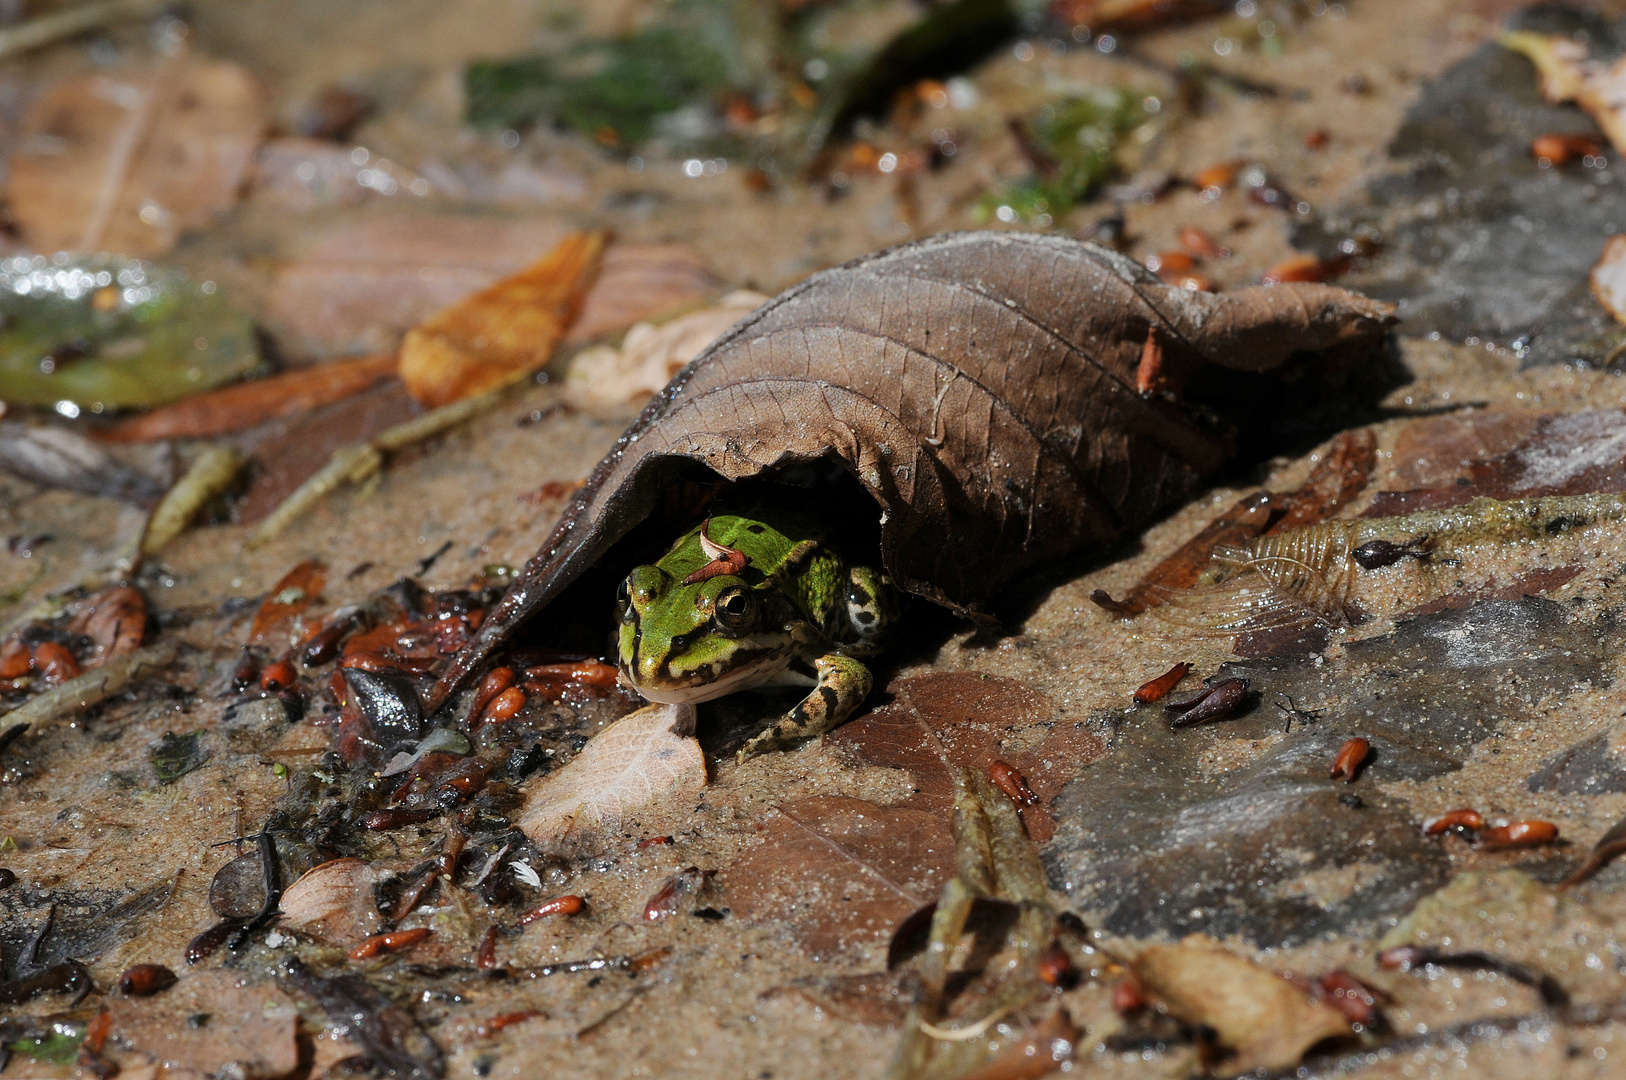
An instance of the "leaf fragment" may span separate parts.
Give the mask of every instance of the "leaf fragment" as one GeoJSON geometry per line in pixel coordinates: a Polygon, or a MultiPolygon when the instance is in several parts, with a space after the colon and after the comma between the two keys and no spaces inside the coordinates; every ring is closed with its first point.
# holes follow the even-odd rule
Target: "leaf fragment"
{"type": "Polygon", "coordinates": [[[414,398],[433,408],[505,385],[545,365],[574,318],[593,279],[607,239],[603,231],[586,231],[570,234],[542,260],[431,317],[406,335],[401,347],[400,374],[414,398]]]}
{"type": "Polygon", "coordinates": [[[166,733],[157,745],[150,750],[149,759],[159,782],[168,785],[202,766],[211,756],[199,743],[204,730],[200,730],[182,734],[166,733]]]}
{"type": "Polygon", "coordinates": [[[311,559],[299,563],[290,570],[275,584],[257,609],[247,640],[248,645],[278,645],[277,635],[287,633],[288,625],[308,608],[320,595],[326,583],[326,567],[319,560],[311,559]]]}
{"type": "Polygon", "coordinates": [[[687,818],[707,781],[704,757],[694,736],[674,734],[674,729],[693,731],[692,705],[651,705],[632,713],[599,732],[576,757],[560,769],[541,778],[530,787],[518,825],[529,837],[542,848],[556,848],[565,843],[590,843],[593,837],[614,835],[635,828],[650,832],[670,831],[665,827],[687,818]]]}
{"type": "Polygon", "coordinates": [[[572,359],[564,388],[567,399],[578,406],[603,408],[638,401],[661,391],[681,368],[769,298],[748,290],[738,290],[724,297],[716,306],[683,315],[659,325],[642,321],[629,330],[620,347],[600,346],[585,350],[572,359]]]}
{"type": "Polygon", "coordinates": [[[1590,59],[1587,45],[1560,35],[1548,35],[1525,31],[1503,33],[1499,40],[1503,47],[1527,57],[1535,66],[1540,76],[1541,90],[1547,101],[1554,104],[1573,101],[1593,117],[1618,152],[1626,152],[1626,111],[1623,111],[1619,88],[1626,73],[1626,56],[1610,65],[1590,59]]]}
{"type": "Polygon", "coordinates": [[[1314,999],[1282,977],[1229,950],[1204,935],[1191,935],[1175,945],[1153,945],[1142,951],[1131,965],[1147,996],[1184,1021],[1213,1028],[1220,1043],[1236,1053],[1220,1065],[1219,1076],[1235,1076],[1261,1069],[1285,1069],[1297,1064],[1309,1048],[1322,1040],[1351,1034],[1350,1022],[1338,1011],[1314,999]]]}

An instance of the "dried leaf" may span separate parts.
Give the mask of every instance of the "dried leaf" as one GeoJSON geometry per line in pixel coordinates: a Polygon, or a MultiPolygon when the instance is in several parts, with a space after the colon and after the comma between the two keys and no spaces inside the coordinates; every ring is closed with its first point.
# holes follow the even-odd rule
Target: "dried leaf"
{"type": "Polygon", "coordinates": [[[1285,1069],[1297,1064],[1310,1047],[1325,1039],[1351,1034],[1350,1022],[1336,1010],[1311,998],[1300,988],[1202,935],[1192,935],[1175,945],[1147,947],[1132,964],[1147,996],[1187,1023],[1204,1025],[1213,1029],[1220,1044],[1235,1051],[1235,1056],[1219,1064],[1218,1075],[1233,1076],[1261,1069],[1285,1069]]]}
{"type": "Polygon", "coordinates": [[[1542,93],[1548,102],[1555,104],[1574,101],[1593,117],[1618,152],[1626,152],[1626,113],[1621,110],[1620,87],[1626,75],[1626,57],[1610,65],[1590,59],[1586,45],[1563,36],[1514,31],[1502,35],[1500,43],[1506,48],[1526,56],[1536,67],[1540,75],[1542,93]]]}
{"type": "Polygon", "coordinates": [[[180,58],[143,73],[89,75],[63,82],[39,100],[24,120],[21,143],[11,159],[7,193],[11,211],[27,243],[37,251],[109,251],[148,257],[168,251],[185,231],[206,225],[233,204],[246,180],[268,119],[263,91],[253,76],[236,64],[180,58]]]}
{"type": "Polygon", "coordinates": [[[415,399],[433,408],[504,385],[547,364],[555,347],[579,311],[583,297],[594,276],[607,237],[600,231],[574,233],[532,266],[429,318],[407,334],[401,346],[400,375],[415,399]]]}
{"type": "Polygon", "coordinates": [[[154,506],[163,494],[163,487],[151,476],[118,463],[101,447],[73,431],[56,427],[26,427],[16,424],[0,424],[0,468],[34,483],[127,501],[142,506],[154,506]]]}
{"type": "Polygon", "coordinates": [[[690,249],[675,244],[612,244],[605,250],[596,279],[583,300],[579,314],[561,343],[566,346],[585,344],[620,333],[642,320],[657,319],[686,309],[716,294],[719,284],[690,249]]]}
{"type": "Polygon", "coordinates": [[[1214,295],[1164,285],[1137,264],[1111,251],[1054,236],[986,232],[950,235],[903,246],[818,275],[767,304],[686,368],[597,467],[540,551],[432,693],[437,705],[521,620],[538,610],[650,513],[673,474],[697,460],[727,480],[743,480],[799,463],[831,459],[853,474],[880,506],[882,561],[899,586],[960,613],[976,613],[1012,575],[1107,545],[1182,499],[1226,458],[1228,433],[1164,398],[1144,399],[1133,388],[1148,328],[1159,325],[1170,380],[1200,393],[1203,379],[1218,378],[1225,391],[1210,404],[1242,425],[1306,417],[1316,380],[1344,369],[1306,357],[1293,410],[1274,395],[1272,372],[1294,355],[1342,347],[1338,356],[1368,355],[1391,318],[1389,307],[1325,285],[1285,285],[1214,295]]]}
{"type": "Polygon", "coordinates": [[[99,435],[111,442],[134,442],[167,439],[199,438],[239,431],[275,417],[283,417],[312,410],[362,391],[395,374],[398,362],[393,354],[334,361],[200,394],[173,405],[124,420],[99,435]]]}
{"type": "Polygon", "coordinates": [[[296,1004],[273,983],[249,980],[240,972],[215,970],[190,973],[165,993],[152,997],[112,996],[107,1001],[118,1043],[151,1062],[163,1062],[164,1075],[184,1070],[183,1075],[211,1076],[230,1075],[252,1080],[270,1080],[293,1073],[301,1061],[296,1041],[299,1019],[296,1004]]]}
{"type": "Polygon", "coordinates": [[[828,958],[847,953],[856,945],[884,943],[896,924],[929,901],[955,868],[955,854],[946,814],[880,805],[847,796],[823,796],[782,805],[766,820],[762,844],[749,851],[725,873],[730,905],[742,918],[787,927],[799,943],[815,957],[828,958]]]}
{"type": "Polygon", "coordinates": [[[317,865],[298,879],[282,894],[280,905],[284,924],[331,944],[352,944],[379,931],[383,924],[373,895],[377,876],[360,858],[341,858],[317,865]]]}
{"type": "Polygon", "coordinates": [[[249,645],[263,645],[274,648],[283,643],[278,639],[289,634],[290,624],[319,597],[326,583],[326,568],[320,561],[312,559],[297,564],[278,581],[260,604],[250,629],[247,641],[249,645]]]}
{"type": "Polygon", "coordinates": [[[326,978],[312,974],[298,959],[287,959],[283,969],[285,982],[316,1000],[328,1017],[331,1025],[357,1041],[377,1064],[392,1074],[412,1080],[438,1080],[445,1075],[444,1053],[410,1013],[394,1004],[360,978],[352,976],[326,978]]]}
{"type": "Polygon", "coordinates": [[[1341,432],[1332,442],[1303,484],[1287,498],[1287,510],[1267,531],[1274,533],[1314,524],[1331,518],[1366,488],[1377,459],[1377,441],[1375,433],[1368,427],[1341,432]]]}
{"type": "Polygon", "coordinates": [[[99,256],[78,260],[18,257],[0,262],[0,397],[13,402],[59,407],[61,402],[92,410],[154,407],[239,379],[257,368],[259,360],[252,324],[212,282],[190,282],[184,273],[119,257],[99,256]]]}
{"type": "Polygon", "coordinates": [[[670,826],[687,818],[706,783],[705,760],[693,735],[676,735],[673,729],[693,731],[693,707],[680,705],[651,705],[632,713],[599,732],[576,758],[531,786],[518,825],[540,847],[591,842],[591,838],[637,830],[653,834],[670,831],[670,826]]]}
{"type": "Polygon", "coordinates": [[[567,399],[579,407],[613,407],[647,398],[662,390],[681,368],[769,298],[757,293],[742,289],[724,297],[716,307],[684,315],[663,324],[639,323],[630,330],[619,348],[602,346],[582,351],[571,362],[564,389],[567,399]]]}
{"type": "Polygon", "coordinates": [[[147,606],[141,591],[131,586],[115,586],[94,595],[79,603],[68,625],[69,632],[88,636],[94,643],[94,653],[84,662],[87,668],[99,667],[113,657],[132,652],[140,647],[146,635],[147,606]]]}
{"type": "Polygon", "coordinates": [[[1598,262],[1591,271],[1590,280],[1593,293],[1606,310],[1618,321],[1626,324],[1626,235],[1615,235],[1608,240],[1598,262]]]}

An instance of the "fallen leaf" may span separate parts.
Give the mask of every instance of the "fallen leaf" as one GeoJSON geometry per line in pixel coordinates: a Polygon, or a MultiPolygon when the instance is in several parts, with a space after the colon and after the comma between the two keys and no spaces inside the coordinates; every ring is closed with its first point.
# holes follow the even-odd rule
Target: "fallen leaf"
{"type": "Polygon", "coordinates": [[[0,395],[10,402],[56,407],[59,411],[151,408],[242,378],[255,370],[260,362],[252,324],[211,281],[192,282],[182,272],[119,257],[102,256],[66,261],[21,257],[0,261],[0,395]]]}
{"type": "Polygon", "coordinates": [[[291,636],[293,623],[320,595],[326,583],[326,568],[320,561],[312,559],[297,564],[275,584],[257,609],[247,640],[249,645],[264,646],[276,650],[284,644],[281,638],[291,636]]]}
{"type": "Polygon", "coordinates": [[[1540,76],[1542,96],[1552,104],[1574,101],[1593,117],[1618,152],[1626,153],[1626,113],[1622,112],[1621,86],[1626,83],[1626,56],[1610,65],[1590,59],[1587,45],[1566,37],[1521,31],[1504,33],[1499,40],[1503,47],[1526,56],[1535,65],[1540,76]]]}
{"type": "Polygon", "coordinates": [[[20,424],[0,423],[0,469],[37,484],[116,499],[147,508],[155,505],[163,495],[163,486],[151,476],[117,462],[100,446],[71,430],[49,426],[27,427],[20,424]]]}
{"type": "Polygon", "coordinates": [[[98,434],[110,442],[133,442],[166,439],[204,438],[249,428],[269,419],[302,413],[355,394],[395,374],[398,363],[396,356],[386,355],[327,362],[196,395],[178,403],[118,423],[98,434]]]}
{"type": "Polygon", "coordinates": [[[373,889],[379,877],[359,858],[340,858],[321,864],[308,871],[286,889],[279,901],[283,924],[330,944],[353,944],[379,931],[383,926],[373,889]]]}
{"type": "Polygon", "coordinates": [[[1330,519],[1366,488],[1377,460],[1377,438],[1371,428],[1358,428],[1338,434],[1333,440],[1302,485],[1286,497],[1287,509],[1280,519],[1271,524],[1268,532],[1274,533],[1315,524],[1330,519]]]}
{"type": "Polygon", "coordinates": [[[524,619],[540,609],[651,513],[672,475],[698,462],[732,482],[812,461],[841,464],[876,502],[882,561],[899,587],[961,614],[986,616],[986,603],[1010,577],[1088,550],[1101,550],[1187,496],[1227,455],[1227,443],[1209,421],[1232,409],[1231,422],[1256,432],[1279,420],[1301,425],[1335,399],[1313,388],[1376,346],[1392,316],[1389,307],[1328,286],[1288,284],[1215,295],[1167,286],[1121,254],[1054,235],[981,232],[947,235],[895,248],[814,276],[762,307],[688,366],[600,463],[526,569],[430,693],[436,706],[524,619]],[[1135,373],[1152,324],[1168,328],[1164,366],[1175,386],[1209,377],[1224,387],[1208,415],[1135,392],[1135,373]],[[1297,354],[1291,392],[1273,373],[1297,354]]]}
{"type": "Polygon", "coordinates": [[[674,728],[693,731],[693,707],[677,705],[650,705],[624,717],[597,734],[577,756],[560,769],[531,784],[518,825],[535,843],[545,848],[592,843],[595,838],[636,831],[655,836],[688,818],[707,780],[704,757],[694,736],[674,734],[674,728]]]}
{"type": "Polygon", "coordinates": [[[564,346],[585,344],[617,334],[642,320],[659,318],[688,308],[716,294],[719,284],[690,249],[676,244],[612,244],[605,250],[597,277],[582,302],[581,310],[562,342],[564,346]]]}
{"type": "Polygon", "coordinates": [[[1396,439],[1386,475],[1380,482],[1394,490],[1456,487],[1471,482],[1472,467],[1517,447],[1531,436],[1543,416],[1535,411],[1485,409],[1413,419],[1402,427],[1396,439]]]}
{"type": "Polygon", "coordinates": [[[1607,241],[1598,262],[1590,272],[1590,281],[1593,293],[1606,310],[1618,321],[1626,323],[1626,235],[1614,235],[1607,241]]]}
{"type": "Polygon", "coordinates": [[[134,651],[142,644],[146,634],[147,606],[141,591],[131,586],[114,586],[85,599],[76,606],[68,625],[69,632],[88,636],[94,644],[94,652],[84,661],[87,668],[99,667],[113,657],[134,651]]]}
{"type": "Polygon", "coordinates": [[[571,362],[564,388],[567,399],[579,408],[613,407],[643,400],[664,388],[683,366],[769,298],[743,289],[725,296],[718,306],[680,316],[663,324],[639,323],[630,329],[620,347],[601,346],[581,351],[571,362]]]}
{"type": "Polygon", "coordinates": [[[1146,948],[1131,965],[1147,996],[1187,1023],[1212,1028],[1219,1043],[1236,1053],[1218,1065],[1218,1075],[1234,1076],[1260,1069],[1286,1069],[1298,1063],[1308,1049],[1320,1041],[1351,1034],[1350,1022],[1338,1011],[1315,1000],[1287,980],[1230,951],[1204,935],[1191,935],[1178,944],[1146,948]]]}
{"type": "Polygon", "coordinates": [[[807,951],[820,960],[847,954],[856,946],[883,946],[896,924],[934,898],[940,886],[954,871],[955,853],[946,813],[880,805],[847,796],[823,796],[785,804],[767,816],[760,843],[725,872],[727,895],[733,909],[741,918],[786,928],[807,951]]]}
{"type": "Polygon", "coordinates": [[[144,72],[121,75],[95,74],[68,80],[44,94],[24,119],[19,143],[11,158],[7,196],[10,210],[26,242],[36,251],[118,252],[134,256],[156,256],[169,250],[184,232],[207,224],[234,204],[246,180],[269,117],[259,83],[240,65],[181,57],[144,72]]]}
{"type": "Polygon", "coordinates": [[[1064,0],[1057,8],[1058,14],[1073,26],[1088,26],[1093,30],[1137,31],[1217,13],[1231,6],[1221,0],[1064,0]]]}
{"type": "Polygon", "coordinates": [[[432,408],[501,386],[547,364],[553,350],[578,313],[584,295],[595,275],[606,238],[605,233],[588,231],[571,234],[539,262],[434,315],[406,334],[401,346],[399,374],[415,399],[432,408]]]}
{"type": "Polygon", "coordinates": [[[153,997],[110,996],[107,1001],[118,1043],[146,1060],[163,1064],[163,1075],[194,1078],[230,1075],[252,1080],[270,1080],[290,1074],[300,1064],[297,1041],[299,1018],[297,1005],[273,983],[251,980],[242,973],[223,969],[190,973],[165,992],[153,997]]]}

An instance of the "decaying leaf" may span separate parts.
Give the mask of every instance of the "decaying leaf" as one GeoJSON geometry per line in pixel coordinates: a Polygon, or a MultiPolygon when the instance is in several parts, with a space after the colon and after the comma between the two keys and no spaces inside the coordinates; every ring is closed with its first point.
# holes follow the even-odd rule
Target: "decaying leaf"
{"type": "Polygon", "coordinates": [[[94,653],[84,661],[87,668],[99,667],[110,659],[133,651],[141,646],[146,634],[147,604],[140,591],[132,586],[123,585],[112,587],[85,599],[78,604],[67,627],[71,633],[84,634],[94,642],[94,653]]]}
{"type": "Polygon", "coordinates": [[[571,234],[538,263],[429,318],[406,335],[401,348],[399,373],[413,397],[432,408],[507,384],[545,365],[579,310],[584,294],[594,278],[606,239],[603,232],[590,231],[571,234]]]}
{"type": "Polygon", "coordinates": [[[572,359],[564,389],[569,401],[583,407],[609,407],[639,401],[658,393],[691,360],[769,298],[748,290],[739,290],[724,297],[716,307],[684,315],[663,324],[639,323],[630,329],[620,347],[601,346],[585,350],[572,359]]]}
{"type": "Polygon", "coordinates": [[[1501,36],[1501,45],[1529,58],[1540,74],[1542,95],[1551,103],[1575,102],[1591,115],[1617,150],[1626,153],[1626,112],[1622,111],[1621,87],[1626,84],[1626,56],[1611,65],[1590,59],[1587,45],[1566,37],[1514,30],[1501,36]]]}
{"type": "Polygon", "coordinates": [[[1148,998],[1186,1022],[1211,1027],[1219,1043],[1236,1053],[1219,1065],[1219,1075],[1234,1076],[1262,1069],[1285,1069],[1298,1063],[1309,1048],[1322,1040],[1351,1034],[1350,1022],[1340,1012],[1312,998],[1292,983],[1201,935],[1193,935],[1174,945],[1154,945],[1142,951],[1132,965],[1148,998]]]}
{"type": "Polygon", "coordinates": [[[280,903],[283,921],[287,926],[332,944],[353,944],[380,930],[382,925],[373,890],[379,876],[358,858],[341,858],[320,864],[305,873],[284,891],[280,903]]]}
{"type": "Polygon", "coordinates": [[[576,758],[531,786],[518,825],[534,842],[543,847],[555,847],[634,830],[655,834],[688,817],[707,779],[704,757],[694,736],[674,732],[694,730],[693,707],[680,705],[651,705],[630,714],[597,734],[576,758]]]}
{"type": "Polygon", "coordinates": [[[274,585],[257,610],[247,639],[248,644],[274,647],[282,643],[278,635],[288,635],[290,624],[319,597],[326,583],[326,567],[315,559],[301,562],[291,569],[274,585]]]}
{"type": "Polygon", "coordinates": [[[211,755],[199,744],[204,731],[200,730],[182,734],[168,733],[148,752],[156,776],[161,784],[170,784],[205,764],[211,755]]]}
{"type": "Polygon", "coordinates": [[[583,300],[580,311],[561,344],[568,347],[601,340],[628,329],[641,320],[659,319],[688,309],[716,294],[720,284],[691,249],[675,244],[637,244],[613,243],[606,248],[596,277],[583,300]]]}
{"type": "Polygon", "coordinates": [[[1617,321],[1626,323],[1626,235],[1615,235],[1608,240],[1598,262],[1591,271],[1590,280],[1593,293],[1599,301],[1617,321]]]}
{"type": "Polygon", "coordinates": [[[127,501],[142,506],[154,506],[163,493],[162,485],[149,475],[114,461],[104,449],[75,432],[63,428],[0,423],[0,468],[34,483],[127,501]]]}
{"type": "Polygon", "coordinates": [[[283,982],[314,999],[327,1015],[332,1026],[355,1040],[382,1069],[408,1080],[438,1080],[445,1075],[444,1053],[411,1014],[355,976],[321,977],[309,971],[298,959],[290,958],[283,963],[283,982]]]}
{"type": "Polygon", "coordinates": [[[108,998],[116,1040],[144,1059],[163,1063],[161,1075],[187,1077],[239,1076],[249,1080],[270,1080],[290,1074],[299,1065],[298,1010],[293,1001],[273,983],[251,980],[236,971],[215,970],[189,973],[165,993],[146,998],[117,995],[108,998]]]}
{"type": "Polygon", "coordinates": [[[56,406],[60,411],[151,408],[251,374],[260,362],[251,322],[232,307],[214,282],[192,282],[181,272],[121,257],[95,256],[81,260],[19,256],[0,263],[0,398],[16,403],[56,406]]]}
{"type": "Polygon", "coordinates": [[[526,569],[430,694],[436,705],[523,619],[542,608],[650,513],[672,478],[696,461],[734,482],[817,461],[832,461],[855,477],[880,507],[882,561],[900,587],[959,612],[976,614],[1011,576],[1083,551],[1098,550],[1182,499],[1227,456],[1233,429],[1198,416],[1218,416],[1245,427],[1275,419],[1303,420],[1320,383],[1346,370],[1327,358],[1301,360],[1294,408],[1286,408],[1271,372],[1299,354],[1330,350],[1369,369],[1391,314],[1385,305],[1324,285],[1289,284],[1214,295],[1164,285],[1138,264],[1106,249],[1053,236],[985,232],[948,235],[892,249],[815,276],[761,308],[679,374],[598,466],[526,569]],[[1150,326],[1158,326],[1168,380],[1217,411],[1204,413],[1135,392],[1135,373],[1150,326]]]}
{"type": "Polygon", "coordinates": [[[308,411],[357,393],[395,374],[398,364],[396,356],[386,355],[334,361],[196,395],[175,404],[119,422],[100,436],[111,442],[127,442],[208,437],[246,429],[269,419],[308,411]]]}
{"type": "Polygon", "coordinates": [[[142,73],[90,75],[67,81],[47,93],[25,118],[20,146],[11,158],[7,194],[11,211],[29,245],[36,251],[118,252],[143,258],[168,251],[185,231],[202,226],[233,204],[246,180],[268,119],[262,88],[247,71],[232,63],[179,58],[142,73]]]}

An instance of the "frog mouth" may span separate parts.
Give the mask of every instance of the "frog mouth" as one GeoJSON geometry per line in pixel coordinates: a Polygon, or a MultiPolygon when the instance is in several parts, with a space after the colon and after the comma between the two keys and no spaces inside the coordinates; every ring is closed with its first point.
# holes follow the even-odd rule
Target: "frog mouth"
{"type": "Polygon", "coordinates": [[[660,680],[647,683],[629,676],[628,680],[641,695],[652,702],[667,704],[688,704],[716,699],[737,691],[785,681],[786,670],[791,660],[790,642],[775,640],[762,647],[736,652],[726,661],[697,664],[688,669],[678,668],[670,661],[660,680]],[[731,670],[719,671],[725,662],[731,670]]]}

